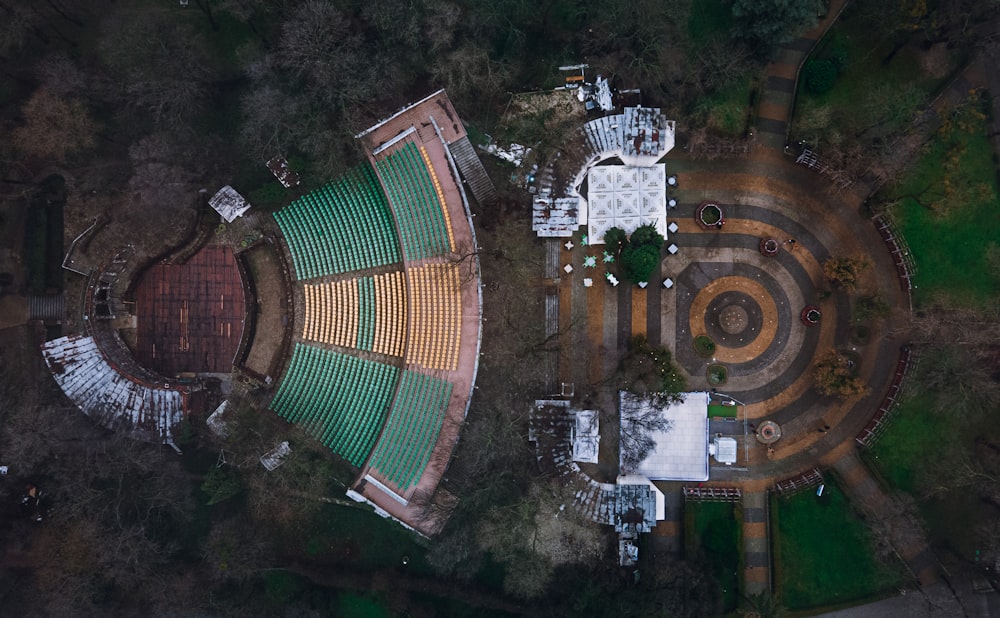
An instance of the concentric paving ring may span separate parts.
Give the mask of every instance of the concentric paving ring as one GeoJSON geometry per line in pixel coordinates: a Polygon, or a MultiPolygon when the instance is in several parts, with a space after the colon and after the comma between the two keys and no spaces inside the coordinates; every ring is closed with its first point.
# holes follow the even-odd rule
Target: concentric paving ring
{"type": "Polygon", "coordinates": [[[689,330],[693,336],[707,332],[716,343],[715,358],[717,362],[734,364],[747,362],[759,356],[771,345],[777,331],[777,307],[771,294],[758,282],[742,276],[726,276],[714,280],[701,289],[691,303],[688,316],[689,330]],[[743,303],[748,315],[747,329],[740,333],[745,341],[739,342],[740,337],[725,333],[721,326],[714,328],[708,326],[716,310],[720,311],[741,300],[748,301],[743,303]],[[760,317],[759,321],[752,319],[754,314],[760,317]]]}

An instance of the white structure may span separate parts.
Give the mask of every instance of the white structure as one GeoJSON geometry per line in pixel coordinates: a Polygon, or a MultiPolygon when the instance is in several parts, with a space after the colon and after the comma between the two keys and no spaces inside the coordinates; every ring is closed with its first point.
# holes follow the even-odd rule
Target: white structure
{"type": "Polygon", "coordinates": [[[261,464],[269,471],[273,471],[284,463],[286,458],[291,452],[288,441],[283,441],[270,451],[260,457],[261,464]]]}
{"type": "Polygon", "coordinates": [[[621,429],[623,434],[644,430],[636,427],[633,419],[658,411],[670,424],[666,430],[648,432],[655,445],[632,473],[644,476],[652,480],[706,481],[709,477],[709,429],[708,414],[709,392],[685,393],[681,402],[658,408],[651,400],[622,391],[620,395],[621,429]]]}
{"type": "Polygon", "coordinates": [[[206,423],[210,430],[218,436],[224,439],[228,437],[228,427],[223,417],[229,405],[229,399],[223,401],[211,415],[206,419],[206,423]]]}
{"type": "MultiPolygon", "coordinates": [[[[539,178],[538,192],[533,200],[532,228],[539,237],[569,237],[582,225],[587,225],[593,208],[580,193],[583,182],[598,163],[613,158],[621,158],[625,168],[640,169],[655,167],[658,161],[675,146],[675,122],[667,119],[658,108],[624,108],[623,113],[600,117],[584,124],[581,130],[584,146],[578,155],[580,163],[574,179],[555,179],[551,165],[539,178]]],[[[590,236],[596,244],[602,242],[603,230],[591,231],[590,236]]],[[[658,172],[654,172],[662,186],[666,187],[666,178],[658,172]]],[[[635,217],[639,217],[642,204],[637,201],[635,217]]],[[[657,204],[649,204],[648,208],[661,207],[657,204]]]]}
{"type": "Polygon", "coordinates": [[[733,465],[737,460],[737,443],[735,439],[731,437],[724,437],[716,436],[709,448],[710,454],[720,463],[727,465],[733,465]]]}
{"type": "Polygon", "coordinates": [[[238,217],[242,216],[251,207],[244,197],[236,191],[233,187],[226,185],[217,192],[209,201],[210,206],[218,212],[226,222],[231,223],[238,217]]]}
{"type": "Polygon", "coordinates": [[[73,335],[49,341],[42,346],[42,352],[49,370],[65,394],[80,410],[103,426],[114,431],[121,431],[133,438],[149,442],[168,444],[176,449],[172,437],[174,428],[183,421],[187,405],[185,392],[166,384],[150,384],[139,381],[108,362],[92,337],[73,335]]]}
{"type": "Polygon", "coordinates": [[[650,167],[633,167],[617,165],[591,167],[588,177],[588,237],[591,244],[604,244],[604,234],[612,227],[619,227],[629,235],[642,225],[653,225],[664,238],[667,234],[666,215],[666,177],[664,164],[656,164],[650,167]]]}
{"type": "Polygon", "coordinates": [[[600,439],[599,428],[598,412],[594,410],[581,410],[575,412],[575,422],[571,432],[571,436],[573,447],[573,461],[598,464],[598,456],[600,439]]]}

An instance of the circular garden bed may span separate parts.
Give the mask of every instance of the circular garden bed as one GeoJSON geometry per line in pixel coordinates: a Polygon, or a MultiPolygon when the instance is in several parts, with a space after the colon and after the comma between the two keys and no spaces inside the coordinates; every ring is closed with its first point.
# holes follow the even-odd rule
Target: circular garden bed
{"type": "Polygon", "coordinates": [[[725,221],[724,213],[720,205],[714,202],[703,202],[698,207],[695,214],[695,218],[698,225],[704,229],[719,229],[724,225],[725,221]]]}
{"type": "Polygon", "coordinates": [[[759,250],[761,254],[767,257],[773,257],[777,255],[780,248],[780,244],[776,239],[770,238],[763,238],[759,244],[759,250]]]}
{"type": "Polygon", "coordinates": [[[714,341],[708,335],[699,335],[693,339],[693,347],[698,355],[703,358],[710,358],[714,355],[716,348],[714,341]]]}
{"type": "Polygon", "coordinates": [[[725,384],[728,378],[728,372],[725,366],[720,364],[712,364],[708,366],[706,373],[707,380],[710,386],[717,386],[725,384]]]}
{"type": "Polygon", "coordinates": [[[804,325],[811,327],[817,326],[820,323],[822,316],[821,312],[818,307],[811,305],[807,305],[802,311],[800,315],[800,319],[804,325]]]}

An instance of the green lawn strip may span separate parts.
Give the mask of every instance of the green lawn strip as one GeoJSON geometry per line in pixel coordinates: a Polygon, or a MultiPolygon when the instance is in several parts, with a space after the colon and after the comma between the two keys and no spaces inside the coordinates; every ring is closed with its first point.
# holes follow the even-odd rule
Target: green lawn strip
{"type": "Polygon", "coordinates": [[[708,409],[708,416],[711,418],[736,418],[737,414],[737,406],[728,406],[720,404],[709,404],[708,409]]]}
{"type": "Polygon", "coordinates": [[[944,160],[953,150],[961,152],[956,170],[948,179],[952,186],[967,187],[986,183],[989,195],[981,195],[977,190],[958,190],[963,203],[952,204],[944,212],[936,213],[912,199],[904,199],[892,212],[913,254],[917,267],[915,299],[918,305],[928,301],[937,293],[946,293],[958,303],[974,306],[985,304],[995,293],[998,283],[995,276],[988,271],[985,255],[986,247],[1000,238],[1000,211],[997,207],[997,186],[993,163],[993,148],[986,135],[985,124],[972,133],[954,131],[935,140],[900,184],[887,190],[888,196],[922,195],[941,186],[945,179],[944,160]]]}
{"type": "Polygon", "coordinates": [[[906,399],[894,409],[891,423],[868,452],[879,473],[892,488],[912,493],[918,490],[920,473],[929,465],[935,465],[935,460],[927,455],[938,450],[949,435],[953,420],[932,410],[932,402],[928,396],[915,396],[906,399]]]}
{"type": "Polygon", "coordinates": [[[735,512],[735,504],[728,502],[688,502],[685,506],[685,535],[686,555],[690,557],[704,557],[718,585],[723,610],[728,612],[737,609],[740,597],[740,564],[742,544],[742,525],[735,512]]]}
{"type": "Polygon", "coordinates": [[[895,568],[879,564],[874,556],[870,534],[835,483],[827,481],[823,497],[817,497],[814,491],[806,491],[787,498],[772,497],[773,539],[777,586],[782,604],[789,609],[802,609],[833,605],[875,597],[895,587],[900,582],[900,572],[895,568]]]}
{"type": "Polygon", "coordinates": [[[384,520],[375,514],[362,508],[333,505],[324,505],[306,530],[301,531],[305,536],[303,549],[308,555],[319,558],[327,556],[342,560],[346,559],[363,569],[375,569],[400,566],[404,557],[408,558],[408,570],[416,574],[429,574],[430,570],[424,558],[426,550],[419,545],[415,535],[397,526],[386,525],[384,520]]]}
{"type": "Polygon", "coordinates": [[[352,592],[339,592],[337,600],[337,608],[336,615],[346,618],[389,618],[394,615],[383,602],[373,597],[360,595],[352,592]]]}

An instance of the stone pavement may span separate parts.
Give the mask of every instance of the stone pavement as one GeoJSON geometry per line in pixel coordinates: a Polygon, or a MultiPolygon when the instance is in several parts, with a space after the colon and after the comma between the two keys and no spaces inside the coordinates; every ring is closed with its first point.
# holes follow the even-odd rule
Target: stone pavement
{"type": "Polygon", "coordinates": [[[757,490],[755,491],[744,491],[742,495],[743,533],[744,595],[752,595],[771,591],[771,562],[769,534],[768,495],[766,491],[757,490]]]}

